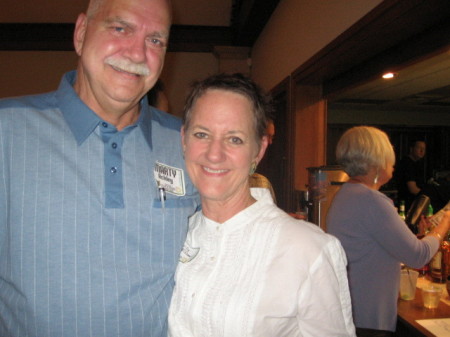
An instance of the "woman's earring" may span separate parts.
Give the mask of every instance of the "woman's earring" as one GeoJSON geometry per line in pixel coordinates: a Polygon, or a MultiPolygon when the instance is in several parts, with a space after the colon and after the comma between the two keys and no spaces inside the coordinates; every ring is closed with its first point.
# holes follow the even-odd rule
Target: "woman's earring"
{"type": "Polygon", "coordinates": [[[374,184],[377,184],[378,182],[379,175],[378,174],[378,170],[376,174],[376,175],[373,181],[374,184]]]}
{"type": "Polygon", "coordinates": [[[257,163],[256,162],[252,162],[250,169],[249,175],[253,175],[251,174],[255,173],[257,167],[257,163]]]}

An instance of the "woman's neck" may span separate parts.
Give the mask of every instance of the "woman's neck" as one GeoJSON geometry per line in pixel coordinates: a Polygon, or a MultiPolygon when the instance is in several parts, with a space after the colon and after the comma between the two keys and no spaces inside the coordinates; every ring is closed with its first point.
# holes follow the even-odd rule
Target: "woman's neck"
{"type": "Polygon", "coordinates": [[[354,176],[349,179],[348,182],[353,183],[359,183],[364,185],[370,188],[370,189],[379,190],[380,186],[374,181],[375,179],[376,178],[368,174],[369,175],[359,176],[354,176]]]}
{"type": "Polygon", "coordinates": [[[256,200],[249,194],[240,198],[232,198],[228,200],[221,200],[219,201],[202,198],[202,212],[207,218],[219,223],[222,223],[228,220],[238,213],[252,205],[256,200]]]}

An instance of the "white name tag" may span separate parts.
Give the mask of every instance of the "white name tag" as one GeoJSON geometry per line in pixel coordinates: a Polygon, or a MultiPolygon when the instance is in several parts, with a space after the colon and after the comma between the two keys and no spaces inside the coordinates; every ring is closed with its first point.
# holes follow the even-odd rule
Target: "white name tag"
{"type": "Polygon", "coordinates": [[[195,248],[190,246],[189,243],[185,242],[184,246],[180,254],[180,256],[179,260],[181,263],[185,263],[189,262],[195,258],[198,255],[200,248],[195,248]]]}
{"type": "Polygon", "coordinates": [[[183,170],[175,167],[174,167],[157,162],[156,161],[154,169],[154,177],[156,181],[159,188],[164,188],[164,191],[171,194],[179,196],[184,196],[186,192],[185,191],[185,185],[184,174],[183,170]]]}

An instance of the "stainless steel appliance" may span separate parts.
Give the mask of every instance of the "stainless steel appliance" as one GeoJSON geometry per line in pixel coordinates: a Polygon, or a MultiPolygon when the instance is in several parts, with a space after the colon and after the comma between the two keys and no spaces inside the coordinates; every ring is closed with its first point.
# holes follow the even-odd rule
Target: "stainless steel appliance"
{"type": "Polygon", "coordinates": [[[344,172],[340,166],[335,165],[333,166],[324,166],[307,168],[308,172],[308,221],[316,224],[326,232],[326,217],[328,210],[335,195],[343,183],[349,179],[348,175],[344,172]]]}

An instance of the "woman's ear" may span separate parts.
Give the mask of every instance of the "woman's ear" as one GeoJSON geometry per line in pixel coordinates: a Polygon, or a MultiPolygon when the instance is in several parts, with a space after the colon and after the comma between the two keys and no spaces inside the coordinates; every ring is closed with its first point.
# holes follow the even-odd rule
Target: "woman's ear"
{"type": "Polygon", "coordinates": [[[268,136],[266,135],[264,135],[261,140],[260,148],[256,157],[255,160],[257,164],[260,162],[264,155],[269,143],[268,140],[268,136]]]}

